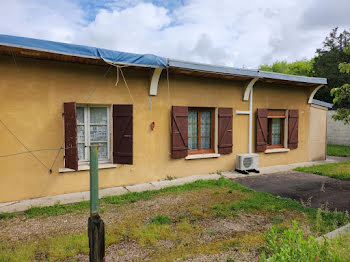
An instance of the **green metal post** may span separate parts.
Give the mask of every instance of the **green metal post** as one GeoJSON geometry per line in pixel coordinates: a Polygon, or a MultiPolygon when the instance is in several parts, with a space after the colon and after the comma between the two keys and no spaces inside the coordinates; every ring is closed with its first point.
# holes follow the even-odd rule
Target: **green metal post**
{"type": "Polygon", "coordinates": [[[90,146],[90,213],[91,215],[98,214],[98,207],[99,203],[98,190],[99,189],[98,182],[98,145],[93,145],[95,146],[90,146]]]}
{"type": "Polygon", "coordinates": [[[89,249],[89,262],[103,262],[105,255],[105,230],[104,223],[98,213],[99,205],[98,190],[99,192],[98,181],[98,145],[93,145],[95,146],[90,146],[90,216],[88,220],[88,227],[89,249]]]}

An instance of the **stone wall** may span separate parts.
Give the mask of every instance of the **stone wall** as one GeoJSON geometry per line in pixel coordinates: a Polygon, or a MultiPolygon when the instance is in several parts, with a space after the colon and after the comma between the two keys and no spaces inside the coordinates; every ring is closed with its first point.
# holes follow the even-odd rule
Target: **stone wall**
{"type": "Polygon", "coordinates": [[[332,119],[332,115],[336,113],[333,109],[332,111],[328,111],[327,130],[327,144],[346,145],[350,145],[350,125],[344,125],[342,121],[336,121],[332,119]]]}

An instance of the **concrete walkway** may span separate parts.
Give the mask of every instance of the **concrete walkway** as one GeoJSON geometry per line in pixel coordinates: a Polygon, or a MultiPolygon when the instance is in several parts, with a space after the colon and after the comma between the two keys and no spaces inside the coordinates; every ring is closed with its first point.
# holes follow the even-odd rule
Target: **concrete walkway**
{"type": "MultiPolygon", "coordinates": [[[[104,189],[100,189],[99,196],[101,198],[105,196],[120,195],[130,192],[140,192],[148,190],[155,190],[171,186],[181,185],[199,180],[219,179],[221,177],[232,179],[234,178],[250,176],[258,176],[264,174],[270,174],[290,171],[299,166],[308,166],[348,160],[348,158],[332,157],[327,157],[327,159],[322,161],[316,161],[274,166],[264,167],[260,168],[260,174],[253,173],[248,175],[244,175],[233,171],[226,171],[219,174],[213,174],[197,175],[171,180],[158,181],[134,185],[116,187],[104,189]]],[[[5,212],[20,212],[28,209],[33,206],[48,206],[56,204],[58,202],[61,204],[67,204],[89,200],[89,191],[80,192],[65,194],[18,201],[0,203],[0,213],[5,212]]]]}

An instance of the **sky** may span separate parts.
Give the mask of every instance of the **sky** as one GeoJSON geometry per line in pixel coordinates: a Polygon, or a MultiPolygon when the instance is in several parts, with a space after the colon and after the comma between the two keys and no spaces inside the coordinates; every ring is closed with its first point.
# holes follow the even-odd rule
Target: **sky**
{"type": "Polygon", "coordinates": [[[220,65],[249,68],[257,68],[261,65],[283,60],[291,62],[296,60],[313,58],[316,49],[321,47],[324,39],[334,27],[338,26],[341,30],[350,28],[350,19],[348,13],[350,6],[349,0],[196,0],[66,0],[51,1],[43,0],[1,0],[0,19],[0,33],[63,42],[93,46],[121,51],[139,53],[149,53],[175,59],[220,65]]]}

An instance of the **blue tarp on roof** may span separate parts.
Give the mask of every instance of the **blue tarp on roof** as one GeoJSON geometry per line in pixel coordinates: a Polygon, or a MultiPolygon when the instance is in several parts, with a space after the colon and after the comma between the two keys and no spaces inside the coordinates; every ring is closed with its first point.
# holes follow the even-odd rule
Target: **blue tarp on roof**
{"type": "Polygon", "coordinates": [[[150,54],[136,54],[116,51],[87,46],[64,43],[30,38],[6,35],[0,34],[0,45],[22,48],[47,52],[51,52],[61,54],[73,56],[84,57],[96,59],[102,59],[112,63],[136,65],[156,67],[167,67],[167,62],[166,58],[161,57],[150,54]]]}

